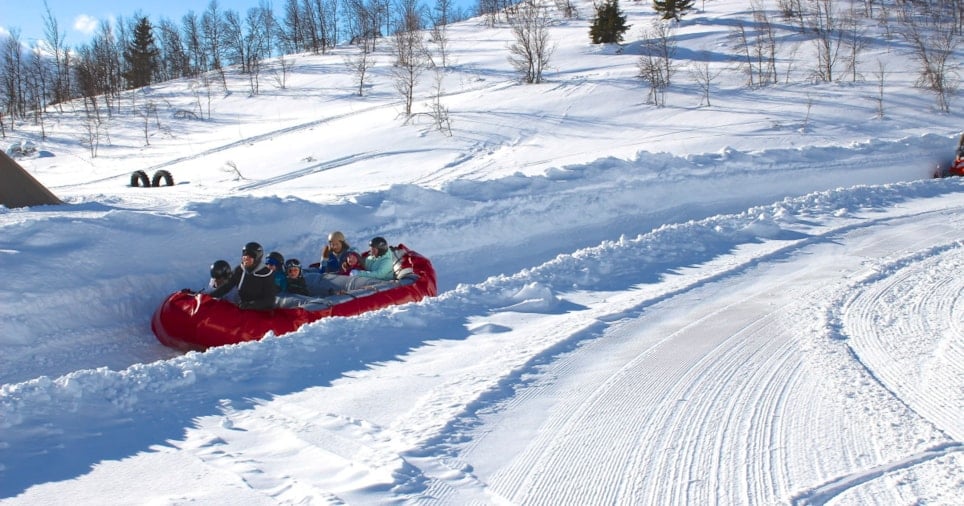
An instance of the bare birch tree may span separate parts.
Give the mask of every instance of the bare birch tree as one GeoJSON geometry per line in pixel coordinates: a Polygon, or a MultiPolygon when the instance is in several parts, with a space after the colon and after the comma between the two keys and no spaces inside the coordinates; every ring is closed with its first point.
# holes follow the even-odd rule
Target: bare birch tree
{"type": "Polygon", "coordinates": [[[364,88],[368,81],[369,76],[368,72],[376,63],[374,56],[370,53],[365,45],[358,46],[358,52],[353,56],[346,56],[345,61],[346,65],[354,74],[358,85],[357,92],[358,96],[363,96],[364,92],[364,88]]]}
{"type": "Polygon", "coordinates": [[[668,23],[654,19],[650,29],[644,29],[642,36],[642,53],[638,62],[639,73],[637,74],[639,78],[649,85],[649,93],[647,101],[661,107],[665,106],[665,95],[676,69],[673,59],[676,51],[676,44],[673,37],[674,32],[668,23]]]}
{"type": "Polygon", "coordinates": [[[817,66],[814,71],[814,75],[819,81],[833,82],[835,75],[835,71],[841,56],[841,50],[843,46],[844,32],[842,28],[842,22],[833,0],[810,0],[813,8],[808,11],[806,18],[808,23],[809,31],[814,34],[813,42],[817,51],[817,66]]]}
{"type": "Polygon", "coordinates": [[[743,65],[741,65],[747,76],[747,86],[763,86],[778,82],[776,67],[777,41],[774,28],[765,9],[754,0],[751,4],[751,10],[754,22],[752,31],[748,31],[745,23],[739,22],[731,29],[742,46],[743,65]]]}
{"type": "Polygon", "coordinates": [[[430,116],[432,117],[436,130],[449,137],[452,135],[451,126],[451,122],[448,108],[443,104],[441,99],[444,95],[443,79],[444,75],[438,67],[435,68],[435,84],[433,89],[432,100],[430,107],[430,116]]]}
{"type": "Polygon", "coordinates": [[[860,15],[852,5],[844,18],[845,36],[844,42],[848,50],[846,69],[851,73],[852,82],[856,82],[861,77],[858,70],[861,54],[868,44],[865,38],[865,32],[867,31],[862,28],[860,15]]]}
{"type": "Polygon", "coordinates": [[[411,116],[414,99],[414,92],[422,72],[429,67],[430,59],[426,50],[420,26],[420,19],[414,12],[410,12],[393,36],[393,49],[395,60],[392,72],[395,88],[403,98],[405,116],[411,116]]]}
{"type": "Polygon", "coordinates": [[[447,67],[448,63],[448,44],[449,40],[447,31],[447,27],[450,22],[450,13],[452,9],[453,0],[436,0],[436,4],[430,15],[430,20],[432,24],[431,35],[431,40],[438,51],[440,62],[439,66],[443,67],[447,67]]]}
{"type": "Polygon", "coordinates": [[[700,106],[704,105],[704,101],[707,107],[711,106],[710,96],[712,84],[722,72],[722,69],[712,70],[708,61],[702,61],[693,64],[690,69],[690,73],[701,92],[701,97],[700,106]]]}
{"type": "Polygon", "coordinates": [[[549,64],[554,47],[549,38],[549,28],[551,24],[551,20],[545,8],[537,6],[533,0],[524,0],[509,21],[515,41],[508,46],[510,52],[509,61],[513,68],[521,75],[524,82],[530,84],[537,84],[543,81],[543,73],[549,64]]]}
{"type": "Polygon", "coordinates": [[[884,101],[885,81],[887,73],[886,63],[878,59],[877,62],[877,67],[874,72],[874,76],[877,81],[877,95],[875,96],[876,108],[877,112],[876,117],[881,120],[884,116],[884,101]]]}
{"type": "Polygon", "coordinates": [[[935,93],[938,111],[946,113],[950,111],[950,99],[957,91],[959,84],[957,71],[959,64],[952,58],[961,42],[961,32],[952,13],[950,5],[938,4],[931,6],[926,6],[921,10],[921,6],[905,5],[901,13],[901,35],[913,49],[915,59],[920,63],[920,75],[916,85],[935,93]]]}
{"type": "MultiPolygon", "coordinates": [[[[53,100],[59,110],[63,110],[62,105],[70,98],[70,53],[65,43],[65,34],[60,32],[58,23],[45,0],[44,3],[45,13],[43,18],[45,31],[45,39],[48,50],[52,52],[54,67],[53,100]]],[[[46,106],[46,99],[40,106],[45,110],[46,106]]]]}
{"type": "Polygon", "coordinates": [[[24,79],[25,65],[23,53],[24,49],[21,43],[19,30],[14,29],[6,39],[2,40],[2,46],[0,46],[0,71],[2,91],[0,95],[0,104],[8,117],[11,131],[15,130],[16,120],[24,117],[26,109],[26,93],[24,79]]]}

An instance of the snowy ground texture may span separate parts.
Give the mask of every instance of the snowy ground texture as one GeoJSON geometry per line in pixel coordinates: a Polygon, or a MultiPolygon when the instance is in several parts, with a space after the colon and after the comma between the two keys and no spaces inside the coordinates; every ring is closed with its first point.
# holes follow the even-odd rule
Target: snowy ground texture
{"type": "MultiPolygon", "coordinates": [[[[196,83],[175,81],[144,90],[113,118],[96,158],[80,143],[81,119],[69,110],[48,116],[44,141],[37,127],[21,124],[5,142],[34,141],[40,152],[19,162],[68,204],[0,212],[0,504],[964,504],[964,180],[928,178],[937,161],[950,156],[961,128],[960,115],[933,113],[934,97],[914,86],[917,65],[904,45],[868,24],[864,74],[886,62],[885,116],[877,118],[875,80],[826,84],[807,81],[813,45],[781,24],[783,84],[751,90],[733,63],[740,51],[729,27],[751,19],[743,0],[715,0],[687,18],[677,31],[681,69],[701,57],[719,71],[710,107],[700,106],[699,90],[681,70],[662,109],[646,103],[647,90],[636,77],[640,32],[654,16],[647,2],[623,4],[633,26],[622,51],[587,44],[591,4],[577,3],[582,19],[557,21],[550,34],[557,47],[543,85],[520,85],[506,59],[509,31],[472,20],[450,28],[450,66],[442,75],[453,135],[441,135],[422,114],[404,123],[384,44],[365,95],[359,98],[344,60],[351,47],[325,55],[296,55],[285,90],[264,82],[259,96],[249,96],[246,76],[231,75],[203,120],[177,119],[175,110],[197,108],[196,83]],[[204,286],[209,264],[221,257],[237,263],[241,245],[250,240],[311,262],[333,229],[361,247],[377,234],[431,257],[441,280],[439,297],[356,317],[324,320],[282,337],[181,355],[158,344],[148,327],[152,311],[174,289],[204,286]],[[173,187],[130,188],[131,171],[171,171],[173,187]],[[161,125],[149,124],[149,145],[135,104],[159,104],[161,125]]],[[[425,76],[416,110],[427,110],[434,78],[425,76]]]]}

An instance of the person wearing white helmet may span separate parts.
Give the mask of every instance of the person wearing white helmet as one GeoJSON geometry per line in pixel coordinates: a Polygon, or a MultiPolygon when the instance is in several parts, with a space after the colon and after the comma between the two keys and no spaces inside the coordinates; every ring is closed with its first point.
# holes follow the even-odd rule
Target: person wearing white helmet
{"type": "Polygon", "coordinates": [[[354,251],[347,241],[344,234],[340,231],[335,231],[328,235],[328,242],[323,249],[319,267],[321,272],[332,274],[339,273],[350,252],[354,251]]]}

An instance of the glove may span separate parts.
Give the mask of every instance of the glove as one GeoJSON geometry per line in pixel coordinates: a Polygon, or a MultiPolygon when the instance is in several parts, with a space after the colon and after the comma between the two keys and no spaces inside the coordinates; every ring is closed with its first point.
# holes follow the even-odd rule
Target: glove
{"type": "Polygon", "coordinates": [[[189,288],[182,288],[180,291],[180,293],[187,294],[194,294],[194,291],[189,288]]]}

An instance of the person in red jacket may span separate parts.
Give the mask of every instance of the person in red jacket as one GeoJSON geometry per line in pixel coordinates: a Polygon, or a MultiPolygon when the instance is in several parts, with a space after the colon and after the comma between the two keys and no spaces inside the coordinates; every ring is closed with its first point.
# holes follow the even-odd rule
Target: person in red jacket
{"type": "Polygon", "coordinates": [[[960,176],[964,176],[964,134],[961,135],[956,153],[955,159],[951,165],[949,171],[951,175],[960,176]]]}
{"type": "Polygon", "coordinates": [[[337,274],[346,275],[351,275],[351,271],[356,270],[364,270],[364,266],[362,264],[362,259],[361,255],[354,251],[349,251],[346,256],[345,260],[342,264],[341,271],[337,274]]]}

